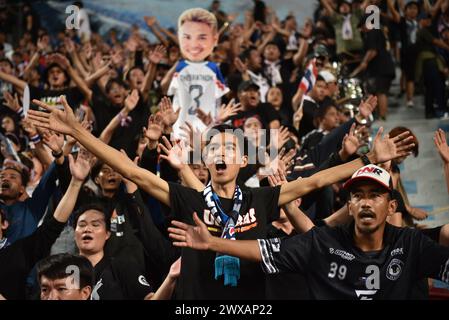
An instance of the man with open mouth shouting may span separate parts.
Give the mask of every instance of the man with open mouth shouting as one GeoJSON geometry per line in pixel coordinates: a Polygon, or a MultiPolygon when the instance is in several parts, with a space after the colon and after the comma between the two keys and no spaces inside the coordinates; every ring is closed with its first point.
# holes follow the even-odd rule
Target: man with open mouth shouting
{"type": "MultiPolygon", "coordinates": [[[[265,237],[267,224],[279,217],[279,206],[292,201],[314,190],[347,178],[368,162],[379,163],[407,154],[409,149],[413,147],[406,133],[391,139],[387,137],[382,138],[382,129],[377,133],[372,151],[362,158],[318,173],[310,177],[287,183],[281,186],[252,189],[248,191],[242,191],[236,182],[239,170],[247,165],[248,159],[237,135],[224,127],[216,128],[215,134],[210,136],[207,147],[206,162],[211,178],[207,187],[201,192],[164,181],[150,172],[139,167],[118,151],[103,143],[81,127],[63,96],[64,112],[39,101],[32,101],[50,112],[29,111],[29,117],[35,125],[73,136],[92,153],[158,200],[171,208],[176,218],[189,224],[194,224],[192,213],[196,211],[211,233],[226,239],[239,240],[257,239],[265,237]]],[[[185,299],[264,299],[264,277],[257,263],[222,254],[185,249],[182,253],[181,275],[179,279],[180,293],[179,297],[185,299]]]]}

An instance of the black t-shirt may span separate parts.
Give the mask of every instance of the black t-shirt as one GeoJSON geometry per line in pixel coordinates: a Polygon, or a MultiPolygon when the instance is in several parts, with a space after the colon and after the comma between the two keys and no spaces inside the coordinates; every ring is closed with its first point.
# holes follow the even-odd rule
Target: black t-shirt
{"type": "Polygon", "coordinates": [[[258,116],[262,122],[263,126],[268,129],[271,122],[275,120],[280,120],[281,118],[278,111],[276,111],[272,105],[268,103],[260,103],[256,108],[242,112],[235,116],[231,118],[232,125],[237,128],[243,128],[245,121],[249,118],[254,116],[258,116]]]}
{"type": "MultiPolygon", "coordinates": [[[[265,299],[265,276],[262,272],[259,264],[240,259],[240,278],[236,287],[224,286],[223,276],[215,280],[214,262],[216,257],[216,252],[187,249],[183,249],[182,254],[181,274],[177,283],[182,293],[178,296],[182,299],[223,299],[227,300],[234,299],[265,299]]],[[[271,187],[251,189],[247,191],[243,190],[243,197],[240,215],[235,227],[236,239],[241,240],[255,239],[266,236],[266,227],[268,223],[277,219],[279,215],[278,199],[281,187],[271,187]]],[[[171,211],[175,218],[189,224],[194,225],[192,216],[193,212],[197,212],[200,219],[204,221],[212,235],[220,237],[222,232],[222,227],[217,223],[207,207],[202,193],[175,183],[169,183],[171,211]]],[[[230,212],[233,205],[233,200],[220,198],[224,211],[230,212]]]]}
{"type": "Polygon", "coordinates": [[[134,260],[127,257],[113,258],[105,256],[94,268],[95,278],[95,285],[92,291],[91,300],[143,300],[149,293],[153,291],[144,275],[143,268],[138,265],[134,260]]]}
{"type": "Polygon", "coordinates": [[[394,78],[395,74],[395,69],[391,54],[387,51],[386,46],[386,40],[384,35],[382,31],[377,29],[373,29],[365,33],[364,39],[365,51],[372,50],[376,50],[377,54],[369,63],[367,69],[367,73],[368,77],[379,77],[377,76],[385,77],[394,78]]]}
{"type": "Polygon", "coordinates": [[[406,228],[399,228],[386,224],[384,236],[384,248],[376,253],[369,253],[363,252],[355,246],[353,241],[354,223],[345,226],[333,228],[327,227],[313,228],[307,233],[283,240],[278,239],[264,240],[259,240],[263,259],[262,265],[265,272],[271,273],[286,272],[304,272],[308,281],[312,297],[316,299],[409,299],[414,293],[417,284],[424,278],[428,277],[437,278],[449,283],[449,249],[439,245],[417,230],[406,228]]]}
{"type": "Polygon", "coordinates": [[[314,122],[313,123],[314,116],[316,112],[319,108],[319,104],[307,97],[306,97],[303,102],[303,116],[300,122],[299,132],[300,138],[304,137],[306,135],[310,132],[315,129],[314,122]]]}
{"type": "MultiPolygon", "coordinates": [[[[30,100],[35,99],[39,100],[50,105],[56,105],[59,109],[63,110],[62,104],[58,103],[59,99],[61,95],[65,95],[65,96],[70,107],[75,111],[76,111],[84,99],[84,96],[78,87],[72,87],[66,88],[62,90],[57,90],[41,89],[37,87],[30,86],[30,100]]],[[[31,103],[31,109],[38,109],[42,111],[42,108],[38,107],[31,103]]]]}
{"type": "MultiPolygon", "coordinates": [[[[266,275],[266,298],[270,300],[305,300],[310,299],[310,295],[308,285],[305,276],[300,273],[283,273],[281,274],[270,274],[266,275]]],[[[294,230],[289,236],[283,231],[269,224],[267,238],[286,238],[297,234],[294,230]]]]}
{"type": "MultiPolygon", "coordinates": [[[[144,102],[141,96],[137,105],[133,111],[128,115],[132,120],[128,127],[119,125],[114,132],[109,145],[118,150],[123,149],[133,159],[137,149],[139,135],[142,133],[142,128],[147,125],[147,122],[150,115],[150,109],[146,103],[144,102]]],[[[113,105],[95,88],[92,106],[93,112],[95,116],[94,135],[99,136],[113,118],[120,112],[124,105],[118,106],[113,105]]]]}
{"type": "Polygon", "coordinates": [[[51,247],[65,226],[65,223],[61,223],[52,217],[42,224],[34,233],[27,237],[19,240],[8,247],[0,250],[0,294],[4,296],[7,300],[24,299],[26,298],[25,286],[27,277],[35,264],[49,254],[51,247]]]}

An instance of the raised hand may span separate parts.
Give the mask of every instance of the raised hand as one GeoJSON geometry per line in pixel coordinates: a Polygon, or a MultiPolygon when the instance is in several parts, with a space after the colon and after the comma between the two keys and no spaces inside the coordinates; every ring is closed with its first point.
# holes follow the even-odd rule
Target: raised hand
{"type": "Polygon", "coordinates": [[[74,43],[70,38],[66,37],[65,39],[64,37],[64,46],[67,53],[70,53],[75,51],[75,47],[74,43]]]}
{"type": "Polygon", "coordinates": [[[128,112],[131,112],[137,105],[140,97],[137,89],[134,89],[126,98],[124,104],[128,112]]]}
{"type": "Polygon", "coordinates": [[[181,132],[180,136],[182,137],[193,150],[200,150],[200,149],[202,145],[202,139],[203,141],[202,133],[196,128],[191,125],[190,122],[186,121],[180,128],[183,132],[181,132]]]}
{"type": "Polygon", "coordinates": [[[411,154],[410,150],[414,147],[414,143],[410,142],[414,139],[413,138],[408,131],[401,134],[393,138],[389,138],[388,135],[382,138],[383,128],[382,126],[378,131],[374,140],[372,152],[374,156],[374,162],[377,163],[387,162],[387,161],[401,157],[407,156],[411,154]]]}
{"type": "Polygon", "coordinates": [[[90,171],[91,167],[91,157],[92,157],[90,153],[86,151],[82,152],[79,152],[77,156],[76,161],[70,153],[69,156],[69,166],[71,174],[73,178],[79,181],[84,181],[88,175],[90,171]]]}
{"type": "Polygon", "coordinates": [[[218,111],[218,113],[216,119],[216,123],[220,124],[225,122],[226,121],[231,117],[238,114],[239,112],[243,111],[243,108],[240,103],[235,104],[235,99],[231,99],[227,105],[223,104],[218,111]]]}
{"type": "Polygon", "coordinates": [[[93,54],[93,51],[92,46],[90,42],[86,42],[83,47],[83,50],[87,59],[90,60],[93,54]]]}
{"type": "Polygon", "coordinates": [[[271,138],[270,141],[270,147],[277,148],[275,149],[280,150],[283,146],[289,139],[289,132],[288,128],[284,127],[281,127],[280,130],[272,131],[270,132],[274,133],[271,138]]]}
{"type": "Polygon", "coordinates": [[[213,121],[210,111],[209,113],[205,113],[201,108],[197,108],[196,111],[196,116],[207,126],[209,126],[212,122],[213,121]]]}
{"type": "MultiPolygon", "coordinates": [[[[348,134],[347,133],[343,139],[342,146],[342,148],[340,154],[340,158],[344,161],[345,161],[351,156],[356,153],[359,148],[363,145],[363,142],[357,137],[356,133],[356,125],[357,124],[353,123],[348,134]]],[[[361,128],[358,130],[362,130],[361,128]]]]}
{"type": "Polygon", "coordinates": [[[160,63],[160,62],[166,55],[166,49],[164,46],[160,45],[159,45],[155,47],[153,51],[150,51],[148,58],[150,62],[156,65],[160,63]]]}
{"type": "Polygon", "coordinates": [[[32,124],[35,126],[55,131],[61,133],[65,134],[70,135],[74,132],[74,128],[79,125],[71,107],[68,104],[66,98],[63,95],[59,97],[65,111],[59,110],[54,106],[51,106],[45,103],[35,99],[33,99],[33,103],[41,107],[50,112],[50,113],[40,111],[32,110],[28,110],[28,117],[32,124]]]}
{"type": "Polygon", "coordinates": [[[171,266],[168,275],[170,277],[173,279],[177,279],[180,275],[181,269],[181,258],[180,256],[171,266]]]}
{"type": "Polygon", "coordinates": [[[62,151],[64,144],[64,135],[48,131],[46,131],[42,133],[43,141],[53,152],[58,153],[62,151]]]}
{"type": "Polygon", "coordinates": [[[180,108],[175,112],[173,109],[172,103],[170,99],[168,97],[164,96],[160,102],[159,105],[161,114],[163,119],[163,123],[166,127],[170,127],[177,121],[179,114],[181,108],[180,108]]]}
{"type": "Polygon", "coordinates": [[[173,227],[168,228],[169,233],[169,237],[174,240],[173,245],[179,247],[188,247],[193,249],[202,250],[208,250],[210,240],[212,236],[209,232],[206,225],[198,218],[196,211],[193,214],[193,219],[196,225],[197,226],[193,226],[174,220],[172,222],[173,227]]]}
{"type": "Polygon", "coordinates": [[[23,119],[21,123],[22,128],[23,128],[30,138],[38,134],[36,127],[32,124],[31,120],[27,117],[28,118],[23,119]]]}
{"type": "Polygon", "coordinates": [[[173,168],[179,171],[183,169],[187,162],[187,155],[186,150],[184,145],[184,141],[179,142],[173,146],[167,138],[163,135],[162,140],[164,142],[159,144],[159,148],[165,153],[160,155],[161,158],[167,160],[173,168]]]}
{"type": "Polygon", "coordinates": [[[269,183],[271,187],[274,187],[282,185],[288,182],[285,176],[285,172],[282,171],[284,170],[279,169],[273,175],[269,175],[268,178],[269,183]]]}
{"type": "Polygon", "coordinates": [[[156,24],[157,24],[157,20],[156,17],[152,16],[144,16],[144,20],[147,25],[147,26],[151,28],[152,27],[156,24]]]}
{"type": "Polygon", "coordinates": [[[158,113],[150,116],[148,120],[148,129],[144,127],[143,129],[145,137],[148,138],[149,142],[151,143],[155,143],[157,147],[157,144],[159,140],[162,135],[163,129],[163,120],[160,114],[158,113]]]}
{"type": "Polygon", "coordinates": [[[238,71],[242,74],[246,73],[248,69],[247,65],[244,63],[243,63],[241,59],[237,57],[237,58],[234,59],[234,64],[238,71]]]}
{"type": "Polygon", "coordinates": [[[3,93],[5,100],[5,101],[4,105],[8,107],[11,110],[15,112],[16,112],[20,109],[20,105],[17,93],[16,93],[13,98],[12,94],[8,91],[6,91],[3,93]]]}
{"type": "Polygon", "coordinates": [[[369,117],[375,109],[377,105],[377,96],[371,95],[364,101],[362,100],[358,108],[359,110],[358,114],[364,119],[368,119],[369,117]]]}
{"type": "Polygon", "coordinates": [[[445,164],[449,164],[449,147],[447,143],[446,137],[446,133],[441,129],[438,129],[435,133],[434,138],[434,142],[437,149],[439,153],[441,158],[445,164]]]}

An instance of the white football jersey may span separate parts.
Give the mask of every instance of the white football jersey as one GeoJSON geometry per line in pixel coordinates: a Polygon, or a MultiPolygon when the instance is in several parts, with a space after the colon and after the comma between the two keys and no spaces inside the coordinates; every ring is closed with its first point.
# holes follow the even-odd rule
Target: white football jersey
{"type": "Polygon", "coordinates": [[[178,64],[168,90],[168,95],[174,95],[173,104],[174,110],[181,108],[178,120],[174,125],[173,130],[176,137],[179,137],[180,126],[187,121],[200,130],[204,130],[206,126],[200,121],[196,115],[196,109],[201,108],[207,115],[209,112],[214,119],[222,96],[226,94],[229,90],[226,86],[222,75],[218,67],[215,63],[206,61],[202,62],[193,62],[185,60],[180,60],[178,64]]]}

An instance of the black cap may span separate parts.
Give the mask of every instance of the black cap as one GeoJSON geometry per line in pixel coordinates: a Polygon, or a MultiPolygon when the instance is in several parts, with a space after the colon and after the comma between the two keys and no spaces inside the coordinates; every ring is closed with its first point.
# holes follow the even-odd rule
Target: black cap
{"type": "Polygon", "coordinates": [[[238,87],[238,92],[245,91],[247,91],[251,89],[254,89],[258,91],[260,87],[258,85],[251,81],[243,81],[238,87]]]}

